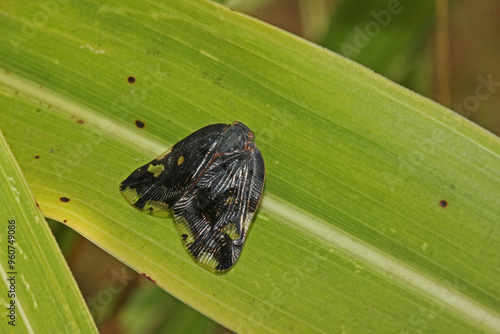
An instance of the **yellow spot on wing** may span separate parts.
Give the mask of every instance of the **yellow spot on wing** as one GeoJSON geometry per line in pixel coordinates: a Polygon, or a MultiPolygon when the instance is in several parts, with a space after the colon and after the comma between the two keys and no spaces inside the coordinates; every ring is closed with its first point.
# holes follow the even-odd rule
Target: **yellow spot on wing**
{"type": "Polygon", "coordinates": [[[187,246],[192,243],[195,239],[191,231],[187,222],[184,217],[180,216],[175,216],[176,224],[183,240],[184,245],[187,246]],[[187,237],[186,238],[182,237],[183,235],[187,235],[187,237]]]}
{"type": "Polygon", "coordinates": [[[180,156],[177,162],[178,165],[181,165],[184,161],[184,157],[182,156],[180,156]]]}
{"type": "Polygon", "coordinates": [[[166,203],[158,201],[152,200],[150,200],[145,203],[143,210],[146,211],[152,212],[165,211],[169,209],[169,205],[166,203]]]}
{"type": "Polygon", "coordinates": [[[214,269],[218,266],[219,262],[214,258],[213,254],[207,253],[208,252],[203,252],[198,258],[197,260],[202,264],[212,269],[214,269]]]}
{"type": "Polygon", "coordinates": [[[151,164],[148,167],[148,172],[151,172],[154,176],[156,178],[160,176],[160,175],[164,170],[164,165],[162,164],[155,165],[151,164]]]}
{"type": "Polygon", "coordinates": [[[234,240],[240,239],[240,235],[238,232],[238,230],[236,224],[232,222],[231,222],[227,224],[226,224],[222,230],[222,232],[228,234],[231,239],[234,240]]]}
{"type": "Polygon", "coordinates": [[[126,198],[127,201],[133,205],[139,200],[140,196],[136,190],[129,187],[126,187],[125,189],[121,191],[122,195],[126,198]]]}
{"type": "Polygon", "coordinates": [[[169,209],[169,205],[163,202],[152,200],[147,201],[142,209],[136,206],[136,202],[141,198],[141,194],[138,193],[137,190],[129,187],[127,187],[121,191],[122,194],[130,204],[139,209],[139,210],[151,212],[165,211],[169,209]]]}

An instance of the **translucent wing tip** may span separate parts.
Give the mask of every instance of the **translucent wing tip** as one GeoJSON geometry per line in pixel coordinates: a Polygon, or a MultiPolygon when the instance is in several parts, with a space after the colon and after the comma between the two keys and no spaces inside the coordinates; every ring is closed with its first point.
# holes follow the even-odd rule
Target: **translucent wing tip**
{"type": "Polygon", "coordinates": [[[139,210],[149,212],[156,212],[165,211],[171,208],[169,206],[167,203],[153,200],[149,200],[143,201],[143,195],[139,194],[137,190],[132,188],[128,186],[123,186],[123,182],[120,186],[120,192],[130,204],[139,210]]]}

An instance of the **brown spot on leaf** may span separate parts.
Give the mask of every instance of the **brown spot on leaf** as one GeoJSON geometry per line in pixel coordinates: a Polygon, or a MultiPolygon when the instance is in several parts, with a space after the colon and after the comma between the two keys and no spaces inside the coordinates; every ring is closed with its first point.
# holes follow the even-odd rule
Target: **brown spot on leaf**
{"type": "Polygon", "coordinates": [[[65,197],[61,197],[60,200],[62,202],[68,202],[71,200],[69,198],[65,197]]]}
{"type": "Polygon", "coordinates": [[[33,157],[36,159],[39,159],[40,157],[41,156],[37,155],[33,157]]]}
{"type": "Polygon", "coordinates": [[[135,83],[136,80],[135,77],[131,76],[130,75],[127,79],[128,82],[132,84],[135,83]]]}
{"type": "Polygon", "coordinates": [[[440,206],[444,208],[446,208],[448,204],[449,203],[445,200],[441,200],[439,203],[440,206]]]}
{"type": "Polygon", "coordinates": [[[77,123],[80,124],[84,124],[84,121],[79,119],[78,121],[77,119],[77,123]]]}
{"type": "Polygon", "coordinates": [[[143,128],[145,127],[145,123],[141,122],[143,121],[137,120],[136,119],[135,124],[138,128],[143,128]]]}

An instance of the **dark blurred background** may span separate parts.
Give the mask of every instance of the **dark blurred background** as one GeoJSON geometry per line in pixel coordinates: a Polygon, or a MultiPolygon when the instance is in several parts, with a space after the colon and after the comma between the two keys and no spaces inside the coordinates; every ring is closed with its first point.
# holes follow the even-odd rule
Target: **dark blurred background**
{"type": "MultiPolygon", "coordinates": [[[[500,0],[417,1],[401,0],[218,0],[221,4],[252,16],[311,41],[355,61],[396,82],[453,110],[495,134],[500,136],[500,113],[497,107],[500,101],[500,0]]],[[[172,297],[146,278],[141,276],[62,224],[48,221],[60,245],[101,333],[227,333],[231,332],[172,297]]]]}

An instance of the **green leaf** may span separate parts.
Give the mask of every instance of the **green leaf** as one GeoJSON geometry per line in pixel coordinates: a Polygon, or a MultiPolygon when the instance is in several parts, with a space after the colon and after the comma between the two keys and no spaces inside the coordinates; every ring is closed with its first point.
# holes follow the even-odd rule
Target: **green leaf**
{"type": "Polygon", "coordinates": [[[98,333],[85,303],[43,216],[39,209],[3,136],[0,130],[0,195],[1,241],[0,256],[2,263],[0,270],[2,293],[1,299],[4,310],[1,327],[5,332],[46,333],[71,332],[98,333]]]}
{"type": "Polygon", "coordinates": [[[500,328],[500,228],[500,143],[498,138],[444,108],[381,77],[359,65],[277,29],[208,1],[128,1],[57,4],[50,13],[38,5],[7,1],[7,14],[0,16],[0,117],[2,128],[45,215],[65,223],[136,270],[151,277],[160,287],[231,329],[242,332],[431,332],[447,333],[494,332],[500,328]],[[215,275],[195,264],[183,248],[170,214],[167,218],[148,216],[133,209],[120,194],[117,186],[131,172],[198,128],[212,123],[241,121],[252,129],[265,160],[267,176],[264,197],[238,264],[225,275],[215,275]],[[35,25],[44,11],[49,19],[35,25]]]}

